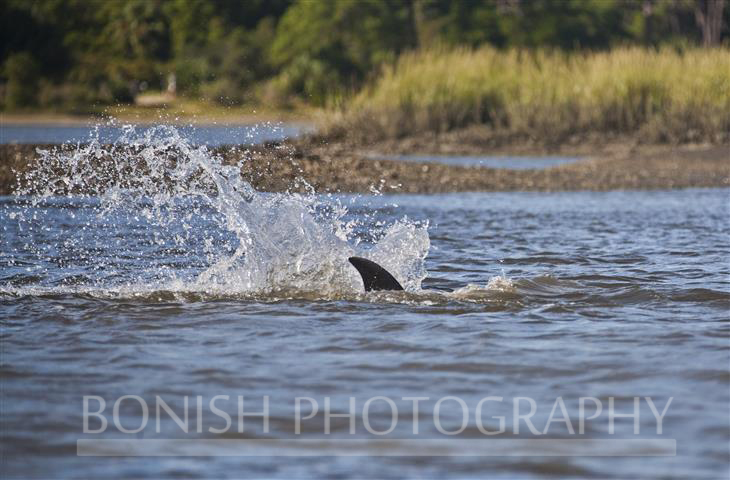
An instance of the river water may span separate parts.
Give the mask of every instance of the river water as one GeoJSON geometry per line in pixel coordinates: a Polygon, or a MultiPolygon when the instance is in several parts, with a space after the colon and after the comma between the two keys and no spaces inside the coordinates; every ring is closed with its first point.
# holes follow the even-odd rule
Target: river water
{"type": "MultiPolygon", "coordinates": [[[[112,121],[105,124],[97,125],[20,124],[4,123],[0,129],[0,144],[47,144],[73,142],[84,142],[94,139],[104,143],[111,143],[117,141],[125,132],[124,125],[112,121]]],[[[247,125],[228,125],[224,124],[214,125],[209,124],[180,126],[176,127],[191,143],[210,146],[255,144],[270,141],[276,141],[297,135],[308,128],[302,125],[272,122],[247,125]]],[[[141,126],[137,130],[141,133],[154,130],[155,125],[141,126]]]]}
{"type": "Polygon", "coordinates": [[[3,475],[9,478],[187,477],[204,478],[558,478],[722,478],[728,474],[730,433],[730,263],[729,189],[615,192],[509,193],[373,196],[264,194],[253,190],[204,148],[194,146],[172,128],[129,138],[136,152],[115,151],[112,164],[94,165],[93,159],[105,152],[99,142],[72,153],[47,152],[20,195],[0,199],[0,291],[3,475]],[[362,292],[362,280],[346,260],[351,254],[373,258],[403,282],[406,292],[362,292]],[[615,417],[612,431],[608,412],[637,417],[615,417]],[[662,414],[661,433],[652,407],[662,414]],[[160,400],[181,418],[176,420],[160,404],[160,400]],[[268,418],[238,414],[264,411],[268,418]]]}

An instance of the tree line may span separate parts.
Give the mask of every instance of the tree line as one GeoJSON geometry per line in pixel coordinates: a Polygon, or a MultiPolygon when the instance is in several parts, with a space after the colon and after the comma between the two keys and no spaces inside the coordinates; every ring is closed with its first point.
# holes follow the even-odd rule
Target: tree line
{"type": "Polygon", "coordinates": [[[1,38],[0,101],[4,110],[31,108],[73,109],[82,106],[131,102],[139,92],[173,90],[179,95],[208,99],[226,105],[261,103],[284,106],[301,103],[322,105],[355,91],[377,74],[383,65],[392,65],[403,52],[436,47],[492,45],[497,48],[554,49],[569,51],[604,50],[623,45],[668,46],[680,49],[698,45],[711,46],[729,43],[730,10],[726,0],[251,0],[0,0],[1,38]]]}

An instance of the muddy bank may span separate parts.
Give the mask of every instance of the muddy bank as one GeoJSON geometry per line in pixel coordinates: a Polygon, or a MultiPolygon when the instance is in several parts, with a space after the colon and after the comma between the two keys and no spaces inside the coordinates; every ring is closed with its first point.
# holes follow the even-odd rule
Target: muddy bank
{"type": "MultiPolygon", "coordinates": [[[[730,145],[693,145],[675,146],[635,145],[618,142],[595,145],[565,145],[560,149],[552,149],[548,152],[585,156],[586,160],[541,170],[514,170],[377,160],[367,157],[375,153],[434,150],[434,144],[406,150],[402,142],[397,149],[390,145],[358,147],[341,143],[325,143],[312,139],[303,139],[292,143],[272,144],[251,148],[221,147],[214,149],[230,164],[244,159],[242,173],[257,189],[269,191],[304,191],[309,185],[319,192],[371,192],[373,188],[383,192],[433,193],[463,191],[549,191],[572,190],[653,189],[700,187],[730,187],[730,145]]],[[[24,172],[37,158],[36,148],[76,148],[47,145],[0,145],[0,195],[13,193],[18,172],[24,172]]],[[[436,152],[482,154],[547,152],[544,148],[517,146],[493,149],[470,146],[460,151],[458,141],[449,149],[445,141],[436,152]]]]}

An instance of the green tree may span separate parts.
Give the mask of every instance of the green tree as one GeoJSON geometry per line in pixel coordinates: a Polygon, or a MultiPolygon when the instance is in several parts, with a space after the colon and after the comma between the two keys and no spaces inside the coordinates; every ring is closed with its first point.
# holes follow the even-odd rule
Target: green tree
{"type": "Polygon", "coordinates": [[[392,60],[401,52],[418,45],[412,18],[411,2],[395,0],[375,0],[352,1],[325,0],[314,2],[300,0],[293,4],[286,12],[278,25],[276,38],[271,48],[271,59],[274,65],[284,69],[290,66],[300,69],[303,62],[318,63],[322,67],[312,67],[312,71],[319,69],[329,75],[333,75],[345,84],[357,84],[376,66],[382,62],[392,60]]]}
{"type": "Polygon", "coordinates": [[[171,52],[168,17],[163,13],[163,0],[127,0],[123,2],[104,2],[99,12],[105,26],[101,33],[102,42],[107,48],[110,58],[108,71],[116,81],[124,81],[134,85],[144,81],[157,88],[161,88],[164,76],[162,66],[170,60],[171,52]]]}
{"type": "Polygon", "coordinates": [[[603,49],[630,37],[624,17],[633,9],[641,5],[637,2],[622,2],[615,0],[535,0],[523,2],[516,2],[512,5],[503,8],[504,33],[509,45],[531,47],[549,46],[565,49],[592,48],[603,49]]]}
{"type": "Polygon", "coordinates": [[[35,105],[36,100],[40,69],[39,64],[35,58],[28,52],[23,52],[14,54],[7,58],[3,66],[4,73],[7,79],[5,98],[5,104],[7,108],[12,110],[35,105]]]}

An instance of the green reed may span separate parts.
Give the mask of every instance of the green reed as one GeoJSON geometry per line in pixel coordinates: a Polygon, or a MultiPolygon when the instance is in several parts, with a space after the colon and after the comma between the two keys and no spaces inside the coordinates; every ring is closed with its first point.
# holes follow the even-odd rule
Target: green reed
{"type": "Polygon", "coordinates": [[[367,87],[349,99],[327,128],[330,133],[354,135],[363,139],[396,138],[424,132],[443,132],[476,124],[545,141],[558,141],[569,136],[598,132],[636,135],[643,140],[676,142],[699,141],[724,142],[730,140],[730,49],[657,50],[637,48],[622,48],[607,52],[577,53],[463,48],[445,49],[441,48],[405,54],[393,65],[385,67],[380,75],[367,87]]]}

